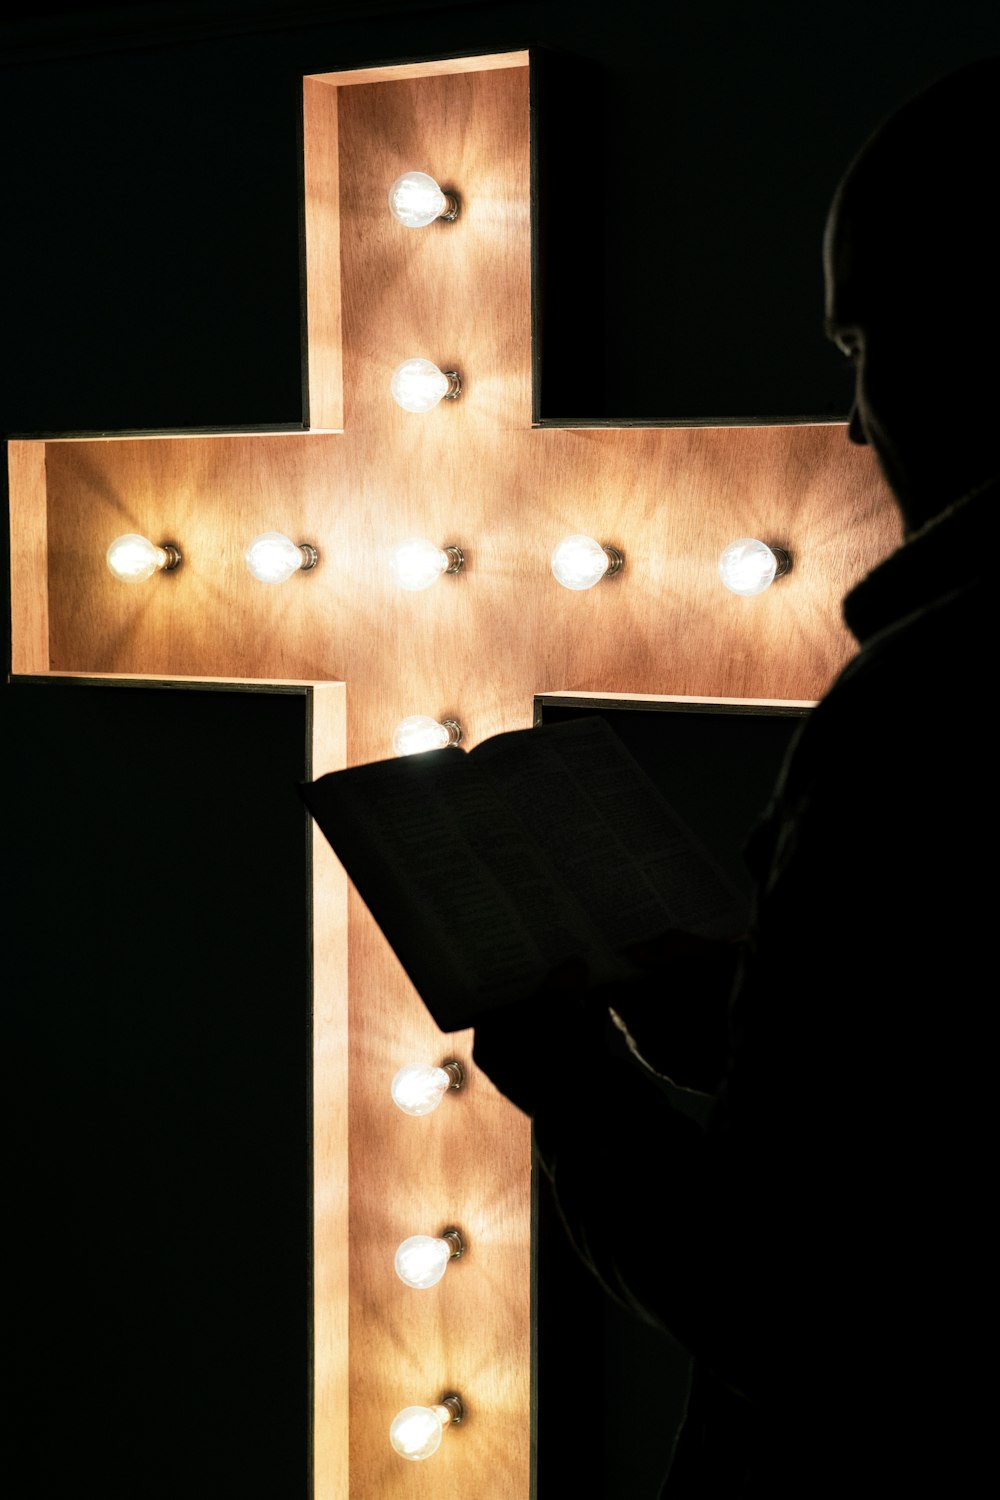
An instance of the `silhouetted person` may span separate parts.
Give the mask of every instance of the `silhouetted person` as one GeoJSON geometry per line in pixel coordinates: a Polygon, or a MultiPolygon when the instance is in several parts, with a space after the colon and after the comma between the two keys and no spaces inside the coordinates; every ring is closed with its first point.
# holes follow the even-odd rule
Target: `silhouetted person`
{"type": "Polygon", "coordinates": [[[612,1295],[676,1337],[694,1357],[691,1411],[663,1494],[715,1497],[731,1493],[757,1497],[978,1492],[993,1470],[993,1125],[996,1083],[994,962],[997,758],[992,720],[998,458],[1000,327],[994,206],[1000,149],[1000,59],[965,67],[907,104],[877,131],[845,173],[831,207],[824,243],[827,333],[856,367],[856,395],[848,436],[873,447],[902,514],[903,544],[844,599],[843,613],[860,649],[799,731],[768,811],[746,850],[757,889],[750,935],[726,949],[671,933],[639,955],[643,979],[594,991],[571,969],[559,974],[518,1017],[495,1017],[476,1029],[475,1061],[534,1121],[536,1147],[572,1241],[612,1295]],[[661,1076],[712,1097],[705,1128],[674,1106],[661,1076]],[[595,1117],[573,1104],[581,1070],[600,1070],[603,1107],[595,1117]]]}

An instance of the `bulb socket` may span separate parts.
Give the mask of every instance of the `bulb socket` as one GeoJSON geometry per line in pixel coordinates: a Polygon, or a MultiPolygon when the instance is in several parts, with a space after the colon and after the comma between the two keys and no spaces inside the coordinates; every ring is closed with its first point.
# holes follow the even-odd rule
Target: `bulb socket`
{"type": "Polygon", "coordinates": [[[457,1059],[449,1059],[440,1065],[448,1075],[451,1081],[448,1087],[452,1090],[458,1090],[463,1087],[465,1080],[465,1068],[457,1059]]]}
{"type": "Polygon", "coordinates": [[[455,720],[450,718],[446,718],[440,721],[442,725],[449,733],[448,747],[455,746],[461,742],[462,736],[462,732],[461,725],[455,720]]]}
{"type": "Polygon", "coordinates": [[[442,372],[449,381],[449,389],[445,394],[442,399],[448,401],[454,401],[461,395],[463,387],[462,377],[458,371],[454,370],[446,370],[442,372]]]}
{"type": "Polygon", "coordinates": [[[450,1413],[450,1425],[459,1426],[465,1415],[465,1410],[462,1398],[457,1393],[449,1392],[442,1396],[438,1404],[450,1413]]]}
{"type": "Polygon", "coordinates": [[[445,571],[448,574],[453,574],[459,572],[464,566],[465,560],[463,550],[456,545],[452,544],[446,546],[442,549],[449,558],[449,565],[445,571]]]}
{"type": "Polygon", "coordinates": [[[161,571],[171,571],[179,567],[182,561],[182,554],[175,544],[167,542],[160,542],[160,548],[166,554],[166,560],[161,571]]]}
{"type": "Polygon", "coordinates": [[[775,580],[785,575],[791,570],[792,562],[791,554],[781,546],[769,543],[770,549],[774,555],[776,560],[775,580]]]}
{"type": "Polygon", "coordinates": [[[465,1248],[462,1234],[457,1228],[449,1227],[442,1231],[440,1237],[446,1241],[452,1248],[451,1260],[456,1260],[462,1256],[465,1248]]]}
{"type": "Polygon", "coordinates": [[[609,564],[604,577],[609,578],[614,576],[621,571],[624,563],[624,555],[617,547],[610,543],[602,542],[601,546],[609,558],[609,564]]]}
{"type": "Polygon", "coordinates": [[[318,552],[316,548],[310,544],[300,543],[299,548],[303,556],[303,561],[301,567],[301,571],[307,571],[315,568],[318,562],[318,552]]]}
{"type": "Polygon", "coordinates": [[[460,201],[457,194],[449,190],[441,189],[442,193],[446,201],[447,207],[438,217],[439,221],[450,223],[456,220],[460,212],[460,201]]]}

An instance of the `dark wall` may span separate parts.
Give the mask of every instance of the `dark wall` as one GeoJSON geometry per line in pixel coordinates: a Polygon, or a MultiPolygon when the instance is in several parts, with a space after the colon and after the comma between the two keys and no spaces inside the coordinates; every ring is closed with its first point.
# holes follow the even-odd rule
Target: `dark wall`
{"type": "MultiPolygon", "coordinates": [[[[752,422],[847,414],[849,378],[821,336],[820,234],[832,190],[847,161],[879,119],[915,90],[963,61],[1000,52],[1000,9],[974,0],[851,0],[822,12],[795,1],[644,4],[637,0],[541,0],[520,4],[223,4],[117,6],[92,16],[10,12],[0,31],[0,113],[5,231],[0,240],[5,355],[0,363],[0,432],[7,434],[291,426],[303,422],[299,95],[303,73],[452,53],[534,47],[556,64],[538,101],[542,414],[549,419],[752,422]]],[[[245,753],[271,734],[242,724],[233,753],[227,725],[169,715],[157,728],[132,706],[114,724],[81,725],[82,695],[40,697],[18,723],[5,687],[3,738],[15,753],[8,779],[10,1079],[13,1193],[32,1206],[14,1220],[17,1358],[8,1361],[35,1495],[65,1495],[88,1475],[103,1495],[267,1497],[305,1494],[307,1378],[306,1016],[299,1003],[305,950],[296,890],[275,877],[301,867],[290,844],[278,862],[261,856],[302,824],[261,834],[202,796],[220,766],[250,775],[245,753]],[[166,929],[163,951],[83,993],[73,977],[97,934],[114,944],[114,915],[130,907],[166,929]],[[291,946],[232,947],[234,870],[261,919],[292,933],[291,946]],[[176,776],[171,807],[181,822],[147,833],[118,810],[125,780],[162,810],[164,787],[176,776]],[[184,838],[199,850],[183,919],[146,878],[183,860],[184,838]],[[129,881],[123,840],[155,839],[142,882],[129,881]],[[199,933],[197,962],[175,936],[186,921],[199,933]]],[[[660,1452],[635,1444],[623,1460],[620,1429],[607,1466],[640,1489],[660,1470],[660,1452]]],[[[591,1323],[616,1358],[645,1339],[604,1308],[591,1323]]],[[[286,755],[265,770],[272,788],[295,771],[286,755]]],[[[640,1368],[662,1364],[663,1347],[647,1341],[640,1368]]]]}
{"type": "Polygon", "coordinates": [[[747,7],[738,0],[651,5],[635,0],[540,0],[519,4],[270,4],[216,0],[215,4],[117,6],[97,15],[8,21],[3,28],[0,129],[5,161],[2,284],[7,297],[0,430],[10,433],[292,426],[302,422],[299,93],[302,74],[378,61],[522,47],[544,50],[568,63],[564,85],[539,96],[536,126],[542,153],[540,329],[544,337],[542,415],[552,419],[761,421],[847,414],[849,379],[821,335],[820,236],[828,202],[841,170],[880,117],[918,88],[962,62],[1000,51],[1000,11],[977,0],[850,0],[824,12],[787,0],[747,7]]]}
{"type": "Polygon", "coordinates": [[[4,1405],[8,1420],[6,1468],[19,1498],[48,1500],[82,1491],[112,1500],[307,1499],[309,1484],[311,1403],[310,833],[297,785],[310,776],[306,695],[68,683],[20,680],[3,691],[3,738],[8,792],[4,816],[3,1096],[5,1108],[5,1238],[4,1405]]]}

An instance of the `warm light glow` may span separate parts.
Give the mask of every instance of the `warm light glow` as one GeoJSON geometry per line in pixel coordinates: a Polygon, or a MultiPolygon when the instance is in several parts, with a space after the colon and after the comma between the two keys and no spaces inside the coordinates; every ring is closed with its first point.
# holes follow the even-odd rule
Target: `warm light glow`
{"type": "Polygon", "coordinates": [[[308,544],[297,544],[286,535],[272,531],[258,535],[247,548],[244,555],[247,566],[252,575],[262,583],[283,583],[297,571],[312,569],[318,560],[316,549],[308,544]]]}
{"type": "Polygon", "coordinates": [[[455,399],[461,391],[461,379],[456,371],[444,372],[429,360],[419,357],[406,360],[397,367],[392,376],[390,387],[391,393],[398,405],[408,412],[423,413],[429,411],[443,399],[455,399]]]}
{"type": "Polygon", "coordinates": [[[432,1066],[417,1063],[406,1065],[398,1071],[392,1081],[391,1090],[392,1099],[400,1110],[411,1116],[423,1116],[436,1109],[448,1090],[460,1088],[464,1080],[464,1073],[460,1064],[454,1060],[440,1066],[432,1066]]]}
{"type": "Polygon", "coordinates": [[[718,570],[722,582],[731,591],[742,596],[751,596],[761,593],[779,576],[788,570],[789,562],[788,554],[781,548],[773,548],[755,538],[741,538],[728,545],[719,557],[718,570]]]}
{"type": "Polygon", "coordinates": [[[394,577],[399,586],[409,591],[418,591],[428,588],[444,573],[458,572],[464,564],[464,557],[460,549],[454,546],[443,549],[424,538],[410,538],[395,547],[390,557],[390,567],[394,577]]]}
{"type": "Polygon", "coordinates": [[[179,551],[170,543],[157,546],[145,537],[137,534],[126,534],[114,540],[107,549],[106,556],[107,565],[112,573],[123,582],[132,583],[144,581],[160,570],[170,571],[177,567],[181,560],[179,551]]]}
{"type": "Polygon", "coordinates": [[[462,1250],[462,1243],[457,1231],[452,1230],[439,1237],[420,1235],[410,1236],[399,1245],[394,1258],[394,1267],[397,1274],[404,1283],[414,1289],[428,1289],[440,1282],[451,1260],[460,1257],[462,1250]]]}
{"type": "Polygon", "coordinates": [[[438,721],[426,715],[414,715],[406,718],[397,725],[392,742],[394,754],[401,756],[441,749],[457,744],[461,736],[460,726],[453,720],[438,721]]]}
{"type": "Polygon", "coordinates": [[[397,178],[390,188],[388,198],[390,210],[399,223],[407,227],[425,227],[440,218],[449,223],[457,217],[458,203],[454,195],[444,193],[434,178],[420,171],[409,171],[397,178]]]}
{"type": "Polygon", "coordinates": [[[593,538],[582,534],[575,534],[563,538],[551,553],[551,567],[553,575],[563,586],[572,590],[581,590],[593,587],[606,575],[610,576],[619,571],[622,565],[622,555],[616,548],[604,545],[593,538]]]}
{"type": "Polygon", "coordinates": [[[395,1451],[405,1458],[414,1461],[423,1460],[433,1455],[440,1445],[445,1427],[451,1416],[444,1407],[410,1406],[399,1412],[390,1426],[390,1440],[395,1451]]]}
{"type": "Polygon", "coordinates": [[[444,1396],[441,1402],[433,1407],[411,1406],[400,1411],[390,1425],[390,1440],[395,1451],[407,1459],[417,1461],[433,1456],[440,1445],[445,1428],[460,1423],[463,1415],[462,1402],[458,1396],[444,1396]]]}

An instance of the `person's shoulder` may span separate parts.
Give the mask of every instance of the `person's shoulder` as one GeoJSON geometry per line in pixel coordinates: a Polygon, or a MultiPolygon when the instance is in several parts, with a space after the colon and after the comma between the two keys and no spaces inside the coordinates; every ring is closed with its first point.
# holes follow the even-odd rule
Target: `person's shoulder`
{"type": "Polygon", "coordinates": [[[984,585],[976,582],[946,594],[868,640],[836,678],[801,727],[785,769],[782,787],[786,806],[797,806],[821,793],[825,800],[861,808],[877,804],[883,817],[890,803],[919,795],[934,798],[935,788],[947,783],[957,803],[981,793],[988,737],[982,731],[988,716],[988,643],[994,627],[984,585]]]}
{"type": "Polygon", "coordinates": [[[887,728],[925,710],[929,695],[937,698],[983,679],[988,644],[995,630],[995,593],[980,576],[947,587],[870,635],[839,674],[819,703],[822,720],[865,713],[885,722],[887,728]]]}

